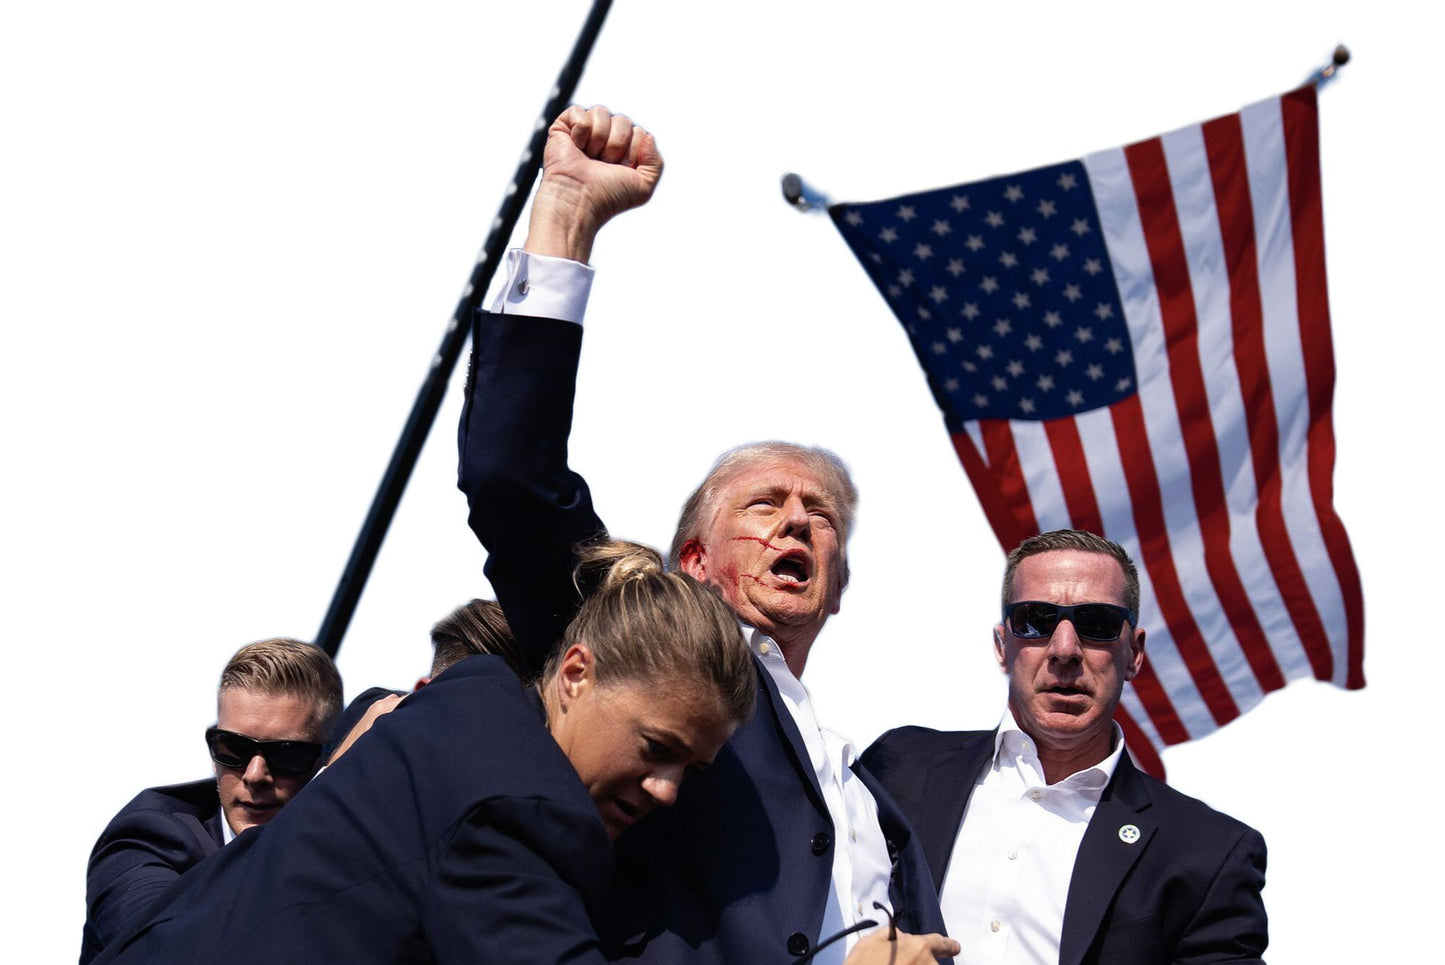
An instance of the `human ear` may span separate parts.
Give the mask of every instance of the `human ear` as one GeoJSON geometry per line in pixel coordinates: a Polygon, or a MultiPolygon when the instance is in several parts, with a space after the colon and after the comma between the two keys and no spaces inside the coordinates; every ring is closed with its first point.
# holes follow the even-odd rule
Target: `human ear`
{"type": "Polygon", "coordinates": [[[1004,629],[1002,623],[995,626],[993,633],[994,651],[996,660],[1002,672],[1007,673],[1008,671],[1005,645],[1004,644],[1004,629]]]}
{"type": "Polygon", "coordinates": [[[560,661],[557,676],[557,685],[562,705],[564,709],[592,687],[595,676],[595,659],[589,646],[584,641],[579,641],[569,647],[560,661]]]}
{"type": "Polygon", "coordinates": [[[1125,671],[1124,680],[1129,681],[1134,679],[1142,668],[1145,656],[1145,630],[1137,629],[1132,634],[1130,646],[1131,650],[1128,664],[1125,671]]]}
{"type": "Polygon", "coordinates": [[[694,537],[684,543],[679,554],[679,569],[700,582],[707,583],[708,562],[706,547],[699,538],[694,537]]]}

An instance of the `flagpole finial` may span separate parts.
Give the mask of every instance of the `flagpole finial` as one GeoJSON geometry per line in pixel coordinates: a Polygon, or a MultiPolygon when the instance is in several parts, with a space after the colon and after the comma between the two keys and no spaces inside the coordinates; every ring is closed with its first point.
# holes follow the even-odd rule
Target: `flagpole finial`
{"type": "Polygon", "coordinates": [[[1318,88],[1334,78],[1340,67],[1349,62],[1351,55],[1349,50],[1345,45],[1339,44],[1332,53],[1331,63],[1314,72],[1306,82],[1314,84],[1318,88]]]}
{"type": "Polygon", "coordinates": [[[807,185],[797,173],[787,173],[781,177],[781,187],[785,201],[802,211],[812,211],[824,209],[831,203],[828,197],[807,185]]]}

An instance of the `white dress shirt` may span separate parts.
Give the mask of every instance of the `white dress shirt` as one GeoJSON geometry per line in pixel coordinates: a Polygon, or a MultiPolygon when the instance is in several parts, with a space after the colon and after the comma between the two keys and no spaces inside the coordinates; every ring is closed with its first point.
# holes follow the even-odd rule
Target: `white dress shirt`
{"type": "MultiPolygon", "coordinates": [[[[875,901],[892,910],[888,889],[892,866],[878,816],[876,800],[861,779],[850,769],[856,754],[848,740],[818,725],[806,687],[792,674],[778,645],[762,631],[742,625],[750,645],[773,680],[802,737],[813,770],[818,779],[834,830],[834,855],[830,890],[819,941],[867,918],[884,922],[887,917],[873,908],[875,901]]],[[[839,965],[860,936],[856,933],[818,953],[814,962],[839,965]]]]}
{"type": "Polygon", "coordinates": [[[963,947],[959,961],[974,965],[1012,965],[1057,963],[1065,907],[1075,859],[1088,824],[1123,752],[1123,740],[1115,724],[1114,751],[1098,764],[1075,773],[1053,785],[1047,784],[1034,742],[1019,729],[1010,711],[1006,711],[997,733],[992,764],[979,779],[967,805],[941,889],[941,906],[948,931],[963,947]]]}

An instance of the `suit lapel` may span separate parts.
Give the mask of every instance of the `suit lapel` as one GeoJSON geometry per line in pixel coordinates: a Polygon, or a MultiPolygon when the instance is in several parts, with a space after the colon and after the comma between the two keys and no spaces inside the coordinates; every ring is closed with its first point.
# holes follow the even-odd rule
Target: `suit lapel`
{"type": "Polygon", "coordinates": [[[941,894],[945,872],[969,799],[978,779],[991,760],[994,746],[994,731],[954,746],[938,755],[930,767],[923,786],[920,805],[913,813],[923,816],[915,830],[922,844],[936,889],[941,894]]]}
{"type": "Polygon", "coordinates": [[[1066,904],[1060,944],[1060,965],[1078,965],[1094,940],[1104,917],[1125,877],[1147,847],[1157,827],[1147,811],[1152,802],[1148,791],[1126,752],[1121,757],[1114,775],[1088,825],[1075,861],[1066,904]]]}
{"type": "Polygon", "coordinates": [[[828,813],[817,776],[813,769],[806,745],[794,719],[768,670],[758,657],[754,655],[755,667],[759,678],[760,704],[766,701],[771,715],[786,738],[787,747],[795,769],[803,776],[815,806],[824,814],[828,813]]]}

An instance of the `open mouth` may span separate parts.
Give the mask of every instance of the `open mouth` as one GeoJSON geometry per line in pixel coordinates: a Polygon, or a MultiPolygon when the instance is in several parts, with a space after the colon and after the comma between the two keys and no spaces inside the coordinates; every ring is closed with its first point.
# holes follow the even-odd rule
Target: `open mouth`
{"type": "Polygon", "coordinates": [[[769,571],[782,583],[791,586],[800,586],[807,583],[810,577],[809,570],[805,556],[800,555],[786,555],[775,561],[769,571]]]}
{"type": "Polygon", "coordinates": [[[614,798],[613,803],[622,820],[624,826],[630,826],[647,814],[647,809],[620,798],[614,798]]]}
{"type": "Polygon", "coordinates": [[[1048,688],[1045,692],[1059,696],[1068,697],[1088,697],[1087,692],[1079,688],[1060,685],[1048,688]]]}

